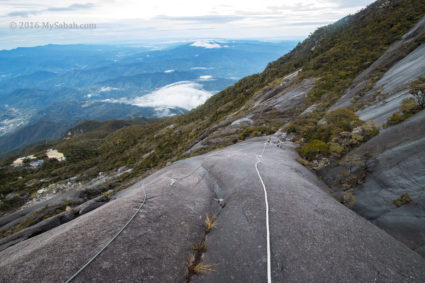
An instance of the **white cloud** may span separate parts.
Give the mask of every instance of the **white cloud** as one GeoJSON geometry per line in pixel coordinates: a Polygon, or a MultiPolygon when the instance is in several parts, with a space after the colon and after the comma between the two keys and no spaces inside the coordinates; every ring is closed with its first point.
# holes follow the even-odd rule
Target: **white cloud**
{"type": "Polygon", "coordinates": [[[191,70],[203,70],[214,69],[212,67],[191,67],[191,70]]]}
{"type": "Polygon", "coordinates": [[[117,88],[106,86],[106,87],[104,86],[100,88],[99,91],[100,92],[109,92],[113,90],[119,90],[119,88],[117,88]]]}
{"type": "Polygon", "coordinates": [[[202,89],[202,85],[188,81],[183,81],[175,83],[163,87],[149,94],[130,100],[108,100],[108,102],[113,102],[126,103],[142,107],[157,107],[166,109],[167,108],[179,107],[188,110],[192,109],[204,103],[212,94],[206,90],[202,89]]]}
{"type": "Polygon", "coordinates": [[[213,77],[210,75],[203,75],[199,77],[199,80],[202,81],[208,81],[213,80],[213,77]]]}
{"type": "Polygon", "coordinates": [[[165,73],[171,73],[175,71],[176,70],[169,69],[171,70],[167,70],[163,72],[165,73]]]}
{"type": "Polygon", "coordinates": [[[209,48],[225,47],[219,42],[204,39],[211,38],[250,39],[303,39],[320,26],[331,23],[372,3],[375,0],[360,0],[356,1],[342,0],[265,0],[261,1],[227,0],[202,1],[196,0],[185,0],[183,6],[180,1],[162,0],[150,1],[128,0],[117,1],[113,0],[16,0],[14,1],[0,1],[0,49],[21,46],[31,46],[52,43],[60,44],[81,43],[127,43],[191,41],[196,40],[194,46],[209,48]],[[29,29],[9,29],[9,23],[22,21],[35,22],[62,22],[82,24],[91,23],[97,24],[95,30],[57,30],[29,29]]]}
{"type": "Polygon", "coordinates": [[[201,47],[209,49],[216,48],[220,48],[225,46],[221,46],[217,41],[209,40],[198,40],[200,41],[196,41],[190,45],[196,47],[201,47]]]}

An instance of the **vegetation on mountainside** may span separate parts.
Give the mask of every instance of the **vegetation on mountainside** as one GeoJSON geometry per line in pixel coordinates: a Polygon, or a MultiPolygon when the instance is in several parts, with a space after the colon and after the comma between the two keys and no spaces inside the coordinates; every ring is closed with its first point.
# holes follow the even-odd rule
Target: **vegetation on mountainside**
{"type": "Polygon", "coordinates": [[[371,122],[367,122],[361,121],[355,113],[345,108],[340,108],[329,112],[318,123],[313,115],[320,115],[316,112],[302,117],[296,120],[284,129],[289,133],[296,133],[302,140],[305,144],[299,148],[300,154],[306,159],[311,161],[319,156],[326,156],[330,155],[336,157],[340,157],[350,151],[361,143],[366,141],[379,133],[378,128],[371,122]]]}
{"type": "Polygon", "coordinates": [[[281,76],[302,67],[304,77],[320,77],[321,80],[310,95],[311,101],[318,101],[326,94],[326,106],[335,101],[350,84],[355,77],[379,58],[386,49],[410,29],[425,13],[425,3],[421,1],[409,0],[404,1],[398,0],[382,0],[372,4],[355,15],[346,17],[334,24],[320,28],[305,41],[297,46],[292,52],[271,64],[265,73],[281,76]]]}
{"type": "MultiPolygon", "coordinates": [[[[121,180],[146,174],[171,162],[188,156],[187,150],[200,141],[211,135],[219,124],[229,115],[241,109],[253,95],[260,93],[269,85],[294,71],[302,69],[301,78],[315,77],[320,78],[316,86],[310,94],[306,107],[314,102],[319,106],[312,112],[295,119],[287,129],[302,137],[305,144],[315,142],[305,149],[306,154],[317,152],[326,154],[341,155],[355,146],[360,136],[364,140],[377,133],[375,128],[360,121],[353,113],[346,109],[331,113],[325,117],[326,124],[318,123],[324,116],[327,107],[339,97],[357,75],[371,64],[396,40],[409,30],[425,13],[425,5],[424,1],[408,0],[380,0],[355,15],[347,17],[332,25],[320,28],[291,52],[274,62],[270,63],[263,73],[250,76],[242,79],[234,85],[213,96],[204,104],[186,114],[162,120],[141,124],[128,125],[122,128],[103,131],[97,129],[73,136],[68,140],[62,140],[48,146],[53,147],[64,153],[67,158],[66,162],[46,161],[39,169],[10,168],[11,159],[5,160],[0,168],[0,212],[9,210],[19,205],[34,194],[42,187],[77,176],[77,181],[83,181],[98,176],[99,172],[106,172],[122,167],[133,168],[133,172],[120,176],[121,180]],[[359,127],[367,127],[359,130],[367,133],[363,136],[352,132],[359,127]],[[19,195],[6,200],[6,195],[16,191],[19,195]],[[327,144],[328,150],[322,144],[327,144]]],[[[254,125],[240,131],[232,140],[223,139],[205,148],[194,150],[190,155],[202,153],[253,136],[269,134],[279,122],[279,116],[264,120],[264,125],[254,125]]],[[[27,151],[41,156],[47,146],[42,145],[27,151]]]]}
{"type": "Polygon", "coordinates": [[[402,102],[402,104],[399,111],[395,113],[387,119],[387,122],[382,126],[385,128],[398,124],[414,115],[424,109],[425,109],[425,77],[419,79],[415,81],[411,84],[410,93],[412,97],[405,98],[402,102]]]}
{"type": "MultiPolygon", "coordinates": [[[[310,153],[318,149],[308,143],[314,140],[316,145],[320,141],[327,143],[333,155],[337,157],[346,153],[356,145],[355,141],[358,136],[352,135],[351,139],[354,144],[347,146],[343,146],[339,143],[331,142],[341,133],[348,132],[354,129],[337,127],[334,131],[320,123],[325,115],[327,108],[335,102],[350,85],[355,77],[373,63],[393,42],[397,40],[413,26],[425,13],[425,3],[418,1],[377,1],[355,15],[347,17],[334,24],[319,29],[304,42],[296,47],[294,51],[271,64],[270,68],[276,73],[282,70],[292,71],[298,68],[302,68],[302,76],[307,77],[321,77],[314,90],[309,94],[309,104],[314,103],[319,104],[315,111],[298,117],[285,129],[290,132],[294,132],[302,138],[301,143],[305,143],[310,153]]],[[[366,137],[362,138],[362,142],[378,133],[378,129],[368,124],[366,137]]],[[[371,79],[375,81],[387,70],[383,69],[377,74],[372,75],[371,79]]],[[[352,116],[346,118],[346,122],[358,123],[358,117],[352,116]]],[[[420,41],[411,43],[418,45],[424,42],[420,41]]],[[[314,158],[309,153],[309,159],[314,158]]]]}
{"type": "Polygon", "coordinates": [[[410,92],[416,101],[416,102],[421,110],[425,109],[425,77],[423,77],[413,82],[411,87],[410,92]]]}

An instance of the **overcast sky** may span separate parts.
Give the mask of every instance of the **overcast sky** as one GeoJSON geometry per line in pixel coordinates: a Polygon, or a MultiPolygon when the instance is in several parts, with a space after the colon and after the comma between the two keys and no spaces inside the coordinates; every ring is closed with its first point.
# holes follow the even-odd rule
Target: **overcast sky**
{"type": "Polygon", "coordinates": [[[0,0],[0,49],[8,49],[20,46],[42,45],[50,43],[60,44],[83,43],[114,43],[129,44],[185,41],[197,39],[256,39],[265,40],[302,39],[319,27],[333,22],[349,14],[354,13],[370,4],[373,0],[262,0],[258,1],[242,0],[137,0],[96,0],[76,1],[54,0],[0,0]],[[47,29],[45,23],[52,25],[64,23],[78,25],[95,24],[97,28],[87,29],[69,29],[57,28],[47,29]]]}

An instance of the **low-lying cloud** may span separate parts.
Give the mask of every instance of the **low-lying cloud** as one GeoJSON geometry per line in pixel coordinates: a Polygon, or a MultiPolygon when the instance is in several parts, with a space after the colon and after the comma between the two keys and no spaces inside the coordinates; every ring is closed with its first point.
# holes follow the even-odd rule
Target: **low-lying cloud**
{"type": "Polygon", "coordinates": [[[202,85],[194,82],[186,81],[181,81],[165,86],[146,95],[132,99],[123,99],[115,100],[111,99],[103,100],[106,102],[125,103],[141,107],[170,108],[182,108],[188,110],[190,110],[204,103],[213,93],[207,91],[202,88],[202,85]]]}
{"type": "Polygon", "coordinates": [[[95,7],[94,3],[90,3],[80,4],[76,3],[65,7],[50,7],[45,9],[37,10],[17,11],[11,12],[7,14],[7,16],[14,17],[27,17],[33,15],[41,14],[47,12],[70,12],[80,10],[91,9],[95,7]]]}
{"type": "Polygon", "coordinates": [[[197,47],[201,47],[209,49],[215,48],[228,47],[225,45],[219,45],[221,44],[217,41],[211,40],[199,40],[192,43],[191,46],[197,47]]]}

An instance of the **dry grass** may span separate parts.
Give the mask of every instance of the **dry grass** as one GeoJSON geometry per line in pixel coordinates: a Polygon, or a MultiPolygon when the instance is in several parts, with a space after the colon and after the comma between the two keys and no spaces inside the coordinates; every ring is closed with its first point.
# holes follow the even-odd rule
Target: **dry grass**
{"type": "Polygon", "coordinates": [[[189,269],[195,274],[203,274],[211,272],[215,272],[216,270],[211,267],[213,267],[217,265],[218,264],[205,264],[207,265],[201,264],[197,264],[195,265],[189,266],[189,269]]]}
{"type": "Polygon", "coordinates": [[[205,222],[205,232],[208,233],[212,230],[211,229],[215,227],[216,226],[215,219],[216,221],[216,217],[215,213],[210,219],[208,212],[206,215],[205,222]]]}

